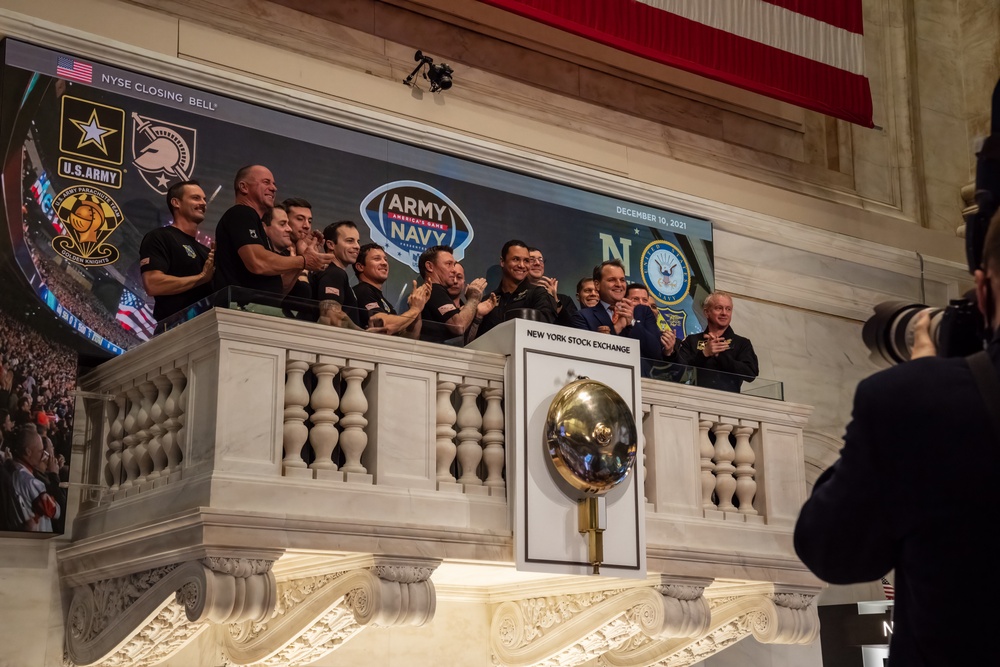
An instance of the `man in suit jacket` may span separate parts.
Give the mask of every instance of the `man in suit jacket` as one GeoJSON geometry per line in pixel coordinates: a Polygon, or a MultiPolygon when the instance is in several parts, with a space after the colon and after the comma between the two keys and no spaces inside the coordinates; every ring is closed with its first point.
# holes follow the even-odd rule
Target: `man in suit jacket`
{"type": "MultiPolygon", "coordinates": [[[[665,343],[661,341],[661,333],[657,325],[655,316],[648,306],[638,305],[632,300],[625,298],[627,284],[624,267],[620,260],[614,259],[606,261],[595,267],[593,277],[601,299],[595,306],[578,311],[572,321],[573,327],[637,339],[640,344],[640,354],[644,359],[662,361],[665,343]]],[[[673,340],[666,351],[668,355],[673,353],[673,340]]]]}
{"type": "MultiPolygon", "coordinates": [[[[845,584],[876,580],[895,568],[895,607],[889,666],[996,664],[996,649],[988,639],[1000,620],[997,577],[992,574],[995,532],[987,510],[996,503],[996,469],[989,462],[1000,456],[1000,434],[991,423],[991,413],[1000,407],[986,404],[966,359],[933,357],[934,347],[927,330],[927,315],[919,321],[913,361],[879,372],[859,384],[841,458],[820,476],[796,524],[794,540],[798,556],[817,576],[833,584],[845,584]]],[[[977,303],[995,333],[1000,329],[1000,216],[995,216],[986,240],[983,267],[975,272],[977,303]]],[[[994,336],[987,349],[993,370],[1000,372],[1000,337],[994,336]]]]}

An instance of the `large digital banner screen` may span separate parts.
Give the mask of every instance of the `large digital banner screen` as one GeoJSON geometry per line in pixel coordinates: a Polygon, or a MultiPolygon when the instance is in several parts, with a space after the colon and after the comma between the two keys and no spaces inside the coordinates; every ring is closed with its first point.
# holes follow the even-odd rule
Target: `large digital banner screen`
{"type": "Polygon", "coordinates": [[[385,295],[399,299],[417,275],[417,256],[430,245],[451,244],[469,279],[485,275],[494,287],[499,280],[498,255],[503,242],[516,237],[544,251],[547,275],[560,279],[560,290],[567,293],[602,260],[616,256],[625,263],[630,281],[645,283],[671,325],[687,332],[701,330],[693,304],[712,288],[712,229],[708,221],[379,137],[12,40],[6,40],[3,79],[3,136],[6,140],[4,198],[13,258],[37,295],[53,313],[91,343],[115,354],[147,340],[152,332],[151,304],[140,283],[138,248],[144,233],[170,223],[164,196],[170,183],[184,178],[197,178],[212,201],[199,233],[205,243],[213,238],[216,221],[233,202],[232,180],[239,167],[259,162],[275,173],[279,200],[296,196],[312,202],[315,229],[342,218],[357,221],[363,240],[383,243],[392,259],[385,295]]]}
{"type": "Polygon", "coordinates": [[[170,183],[194,177],[212,199],[198,239],[210,245],[218,219],[233,202],[233,177],[242,165],[264,164],[276,175],[279,201],[293,196],[312,202],[315,229],[346,218],[358,223],[362,239],[385,245],[391,264],[385,296],[401,303],[417,273],[417,258],[428,246],[451,244],[469,279],[485,276],[493,288],[500,282],[499,255],[503,243],[515,237],[543,250],[547,275],[559,279],[561,293],[573,294],[576,283],[604,259],[620,258],[630,281],[645,284],[668,325],[683,334],[702,330],[697,306],[714,285],[712,227],[706,220],[619,198],[296,115],[277,107],[296,108],[296,100],[267,99],[270,106],[239,100],[7,38],[0,73],[0,147],[2,151],[0,241],[0,459],[3,507],[1,530],[49,534],[62,531],[78,357],[94,362],[142,344],[153,335],[152,301],[142,287],[138,250],[144,234],[172,222],[164,198],[170,183]],[[20,437],[24,423],[33,425],[42,442],[20,437]]]}

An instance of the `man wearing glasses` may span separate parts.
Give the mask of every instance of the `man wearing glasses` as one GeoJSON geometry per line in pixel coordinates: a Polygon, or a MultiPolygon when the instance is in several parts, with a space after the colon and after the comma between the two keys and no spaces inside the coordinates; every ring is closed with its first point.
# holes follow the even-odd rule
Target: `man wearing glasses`
{"type": "Polygon", "coordinates": [[[554,302],[556,317],[555,323],[564,326],[572,326],[572,321],[577,309],[571,297],[567,295],[558,293],[558,280],[545,275],[545,260],[540,248],[529,248],[529,275],[533,283],[542,287],[549,293],[554,302]]]}

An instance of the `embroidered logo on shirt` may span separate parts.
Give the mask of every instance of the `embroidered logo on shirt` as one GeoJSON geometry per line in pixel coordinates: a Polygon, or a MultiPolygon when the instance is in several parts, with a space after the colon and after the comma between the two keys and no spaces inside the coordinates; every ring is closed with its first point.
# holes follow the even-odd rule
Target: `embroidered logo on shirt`
{"type": "Polygon", "coordinates": [[[329,286],[325,288],[325,294],[337,296],[341,295],[340,294],[340,290],[336,287],[329,286]]]}
{"type": "Polygon", "coordinates": [[[376,302],[371,302],[367,304],[366,303],[365,308],[369,310],[374,310],[379,308],[379,304],[376,302]]]}
{"type": "Polygon", "coordinates": [[[190,245],[184,244],[183,247],[186,253],[190,258],[195,259],[197,258],[197,255],[193,248],[190,245]]]}
{"type": "Polygon", "coordinates": [[[457,309],[454,304],[449,303],[441,306],[438,309],[439,314],[442,315],[453,310],[457,309]]]}
{"type": "MultiPolygon", "coordinates": [[[[707,338],[702,338],[697,345],[697,350],[704,350],[707,342],[707,338]]],[[[727,339],[723,341],[727,344],[727,346],[731,347],[732,339],[727,339]]]]}
{"type": "Polygon", "coordinates": [[[254,239],[258,239],[258,237],[257,233],[255,229],[250,229],[249,232],[250,237],[254,239]]]}
{"type": "Polygon", "coordinates": [[[150,260],[150,258],[146,257],[148,258],[142,258],[140,261],[140,266],[144,266],[149,264],[150,260]]]}

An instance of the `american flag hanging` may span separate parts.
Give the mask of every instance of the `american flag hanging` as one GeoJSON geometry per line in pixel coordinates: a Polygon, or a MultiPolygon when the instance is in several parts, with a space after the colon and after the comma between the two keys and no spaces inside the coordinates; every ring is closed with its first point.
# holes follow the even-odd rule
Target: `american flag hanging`
{"type": "Polygon", "coordinates": [[[894,600],[894,586],[890,583],[886,577],[882,577],[881,582],[884,594],[887,600],[894,600]]]}
{"type": "Polygon", "coordinates": [[[60,56],[57,58],[56,75],[60,77],[88,84],[92,82],[92,77],[93,69],[91,65],[66,56],[60,56]]]}
{"type": "Polygon", "coordinates": [[[128,290],[123,290],[116,318],[126,330],[132,331],[137,337],[147,342],[154,332],[156,322],[153,316],[151,308],[128,290]]]}
{"type": "Polygon", "coordinates": [[[639,56],[867,127],[873,127],[871,92],[864,65],[862,0],[479,0],[483,2],[606,45],[639,56]]]}

